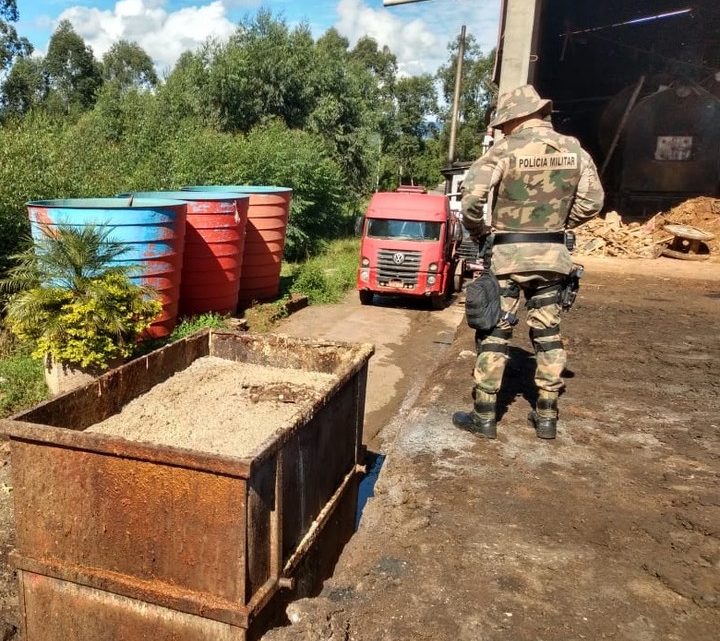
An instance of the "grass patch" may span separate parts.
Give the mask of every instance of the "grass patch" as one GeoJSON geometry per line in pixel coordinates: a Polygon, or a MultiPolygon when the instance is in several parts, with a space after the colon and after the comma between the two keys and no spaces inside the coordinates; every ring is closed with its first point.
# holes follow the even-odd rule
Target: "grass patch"
{"type": "Polygon", "coordinates": [[[287,302],[294,293],[307,296],[310,304],[327,304],[339,302],[348,290],[355,286],[360,242],[360,238],[348,238],[329,242],[322,253],[301,263],[283,263],[280,281],[280,299],[270,303],[258,304],[246,310],[244,316],[248,323],[249,330],[255,332],[266,332],[271,330],[275,323],[288,316],[287,302]]]}
{"type": "Polygon", "coordinates": [[[355,286],[358,261],[360,241],[357,237],[332,241],[323,253],[302,263],[287,265],[284,276],[288,284],[289,292],[307,295],[311,304],[335,303],[342,299],[346,292],[355,286]]]}
{"type": "Polygon", "coordinates": [[[222,328],[226,327],[226,317],[215,313],[209,312],[192,317],[182,319],[165,342],[168,343],[181,339],[202,329],[209,328],[222,328]]]}
{"type": "Polygon", "coordinates": [[[48,392],[44,378],[42,362],[30,356],[31,348],[20,345],[4,337],[0,342],[0,417],[6,417],[27,408],[47,398],[48,392]]]}
{"type": "Polygon", "coordinates": [[[283,299],[269,303],[264,303],[255,305],[244,312],[244,317],[248,324],[249,331],[259,333],[269,332],[276,323],[289,315],[286,305],[288,300],[285,296],[283,299]]]}

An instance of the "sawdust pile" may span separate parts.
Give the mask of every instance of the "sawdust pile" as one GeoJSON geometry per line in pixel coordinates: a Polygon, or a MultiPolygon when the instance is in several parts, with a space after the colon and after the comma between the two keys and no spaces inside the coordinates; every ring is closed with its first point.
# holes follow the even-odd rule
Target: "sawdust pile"
{"type": "Polygon", "coordinates": [[[279,428],[287,427],[299,413],[309,408],[327,392],[337,380],[336,375],[235,362],[215,357],[205,357],[197,360],[189,367],[156,386],[124,407],[121,412],[91,427],[87,431],[119,436],[131,440],[192,449],[215,454],[242,457],[249,455],[279,428]]]}
{"type": "Polygon", "coordinates": [[[653,233],[658,238],[665,233],[661,230],[665,224],[681,224],[691,226],[712,234],[716,237],[707,243],[710,249],[711,254],[720,254],[720,199],[705,197],[699,197],[684,202],[667,212],[658,214],[649,221],[648,225],[652,224],[653,233]]]}
{"type": "Polygon", "coordinates": [[[711,254],[720,255],[720,200],[708,197],[698,197],[684,202],[667,212],[658,213],[645,223],[633,222],[626,224],[617,212],[609,212],[603,217],[597,217],[575,229],[577,236],[577,254],[627,257],[632,258],[657,258],[673,239],[673,235],[663,229],[666,224],[683,224],[714,234],[715,238],[707,243],[711,254]]]}

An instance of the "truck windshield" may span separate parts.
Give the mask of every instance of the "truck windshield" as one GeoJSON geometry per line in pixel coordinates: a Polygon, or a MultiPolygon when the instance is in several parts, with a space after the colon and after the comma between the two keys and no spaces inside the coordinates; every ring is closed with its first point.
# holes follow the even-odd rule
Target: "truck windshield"
{"type": "Polygon", "coordinates": [[[441,233],[441,222],[417,221],[400,220],[390,219],[368,219],[367,232],[367,237],[378,238],[385,238],[402,239],[420,241],[439,241],[441,233]]]}

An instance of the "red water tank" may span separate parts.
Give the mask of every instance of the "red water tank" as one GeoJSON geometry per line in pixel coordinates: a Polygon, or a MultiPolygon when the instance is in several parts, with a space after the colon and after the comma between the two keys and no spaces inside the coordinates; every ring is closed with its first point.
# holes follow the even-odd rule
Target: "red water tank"
{"type": "Polygon", "coordinates": [[[292,195],[292,190],[286,187],[237,185],[235,186],[196,186],[182,188],[191,192],[228,191],[247,194],[250,198],[248,214],[247,235],[243,257],[243,267],[239,287],[239,307],[247,307],[254,301],[261,301],[276,298],[279,292],[280,274],[292,195]]]}
{"type": "Polygon", "coordinates": [[[209,312],[224,314],[236,312],[238,304],[239,281],[242,265],[246,233],[249,199],[247,195],[234,192],[179,192],[138,192],[133,195],[139,198],[161,197],[182,200],[187,203],[187,216],[184,255],[180,287],[179,314],[187,317],[209,312]]]}

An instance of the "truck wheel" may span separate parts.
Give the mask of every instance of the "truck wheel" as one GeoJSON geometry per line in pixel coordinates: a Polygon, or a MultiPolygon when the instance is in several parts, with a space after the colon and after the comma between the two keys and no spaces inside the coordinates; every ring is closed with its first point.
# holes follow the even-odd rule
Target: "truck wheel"
{"type": "Polygon", "coordinates": [[[359,298],[361,305],[372,305],[374,296],[373,292],[366,290],[359,290],[359,298]]]}
{"type": "Polygon", "coordinates": [[[439,295],[434,295],[430,297],[431,306],[433,310],[441,310],[445,308],[447,300],[443,294],[437,294],[439,295]]]}

